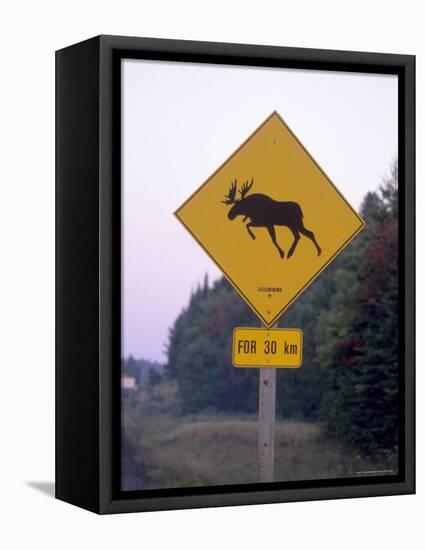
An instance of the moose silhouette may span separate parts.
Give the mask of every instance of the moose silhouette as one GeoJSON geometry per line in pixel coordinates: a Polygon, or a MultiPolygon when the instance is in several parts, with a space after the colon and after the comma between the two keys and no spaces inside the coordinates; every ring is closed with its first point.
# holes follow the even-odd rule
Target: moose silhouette
{"type": "Polygon", "coordinates": [[[232,182],[228,193],[225,197],[225,200],[221,202],[227,205],[233,205],[228,214],[228,219],[233,220],[238,216],[244,216],[243,223],[249,218],[249,222],[246,225],[247,230],[252,239],[256,238],[251,228],[254,227],[262,227],[267,228],[273,243],[277,249],[281,258],[284,258],[284,252],[280,247],[276,239],[275,226],[284,226],[288,227],[294,236],[294,240],[288,252],[287,256],[288,260],[293,254],[300,238],[300,233],[310,239],[314,244],[317,250],[317,255],[320,256],[321,250],[316,240],[314,233],[305,227],[303,221],[303,214],[300,205],[295,202],[279,202],[264,194],[255,193],[247,196],[254,183],[253,177],[251,183],[245,182],[239,191],[240,199],[236,198],[237,188],[237,180],[232,182]]]}

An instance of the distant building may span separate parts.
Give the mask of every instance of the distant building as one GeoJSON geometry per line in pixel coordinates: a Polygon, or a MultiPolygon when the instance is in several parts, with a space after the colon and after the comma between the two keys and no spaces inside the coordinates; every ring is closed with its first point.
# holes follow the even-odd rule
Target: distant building
{"type": "Polygon", "coordinates": [[[126,376],[135,380],[135,387],[129,388],[125,387],[123,381],[121,385],[122,389],[136,389],[147,386],[149,383],[149,374],[151,370],[155,371],[159,374],[163,374],[165,366],[157,362],[143,359],[136,359],[132,356],[130,356],[126,359],[122,358],[121,368],[122,376],[126,376]]]}
{"type": "Polygon", "coordinates": [[[138,386],[136,379],[134,376],[130,376],[125,373],[122,373],[121,378],[121,388],[124,390],[135,390],[139,387],[138,386]]]}

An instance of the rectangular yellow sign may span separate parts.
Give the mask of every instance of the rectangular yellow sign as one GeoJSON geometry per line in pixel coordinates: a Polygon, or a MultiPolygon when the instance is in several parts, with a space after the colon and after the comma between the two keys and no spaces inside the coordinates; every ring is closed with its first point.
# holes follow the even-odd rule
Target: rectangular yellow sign
{"type": "Polygon", "coordinates": [[[302,346],[303,334],[301,329],[287,328],[272,329],[260,328],[239,328],[234,328],[233,337],[233,341],[232,362],[235,367],[255,367],[298,368],[302,365],[302,346]]]}

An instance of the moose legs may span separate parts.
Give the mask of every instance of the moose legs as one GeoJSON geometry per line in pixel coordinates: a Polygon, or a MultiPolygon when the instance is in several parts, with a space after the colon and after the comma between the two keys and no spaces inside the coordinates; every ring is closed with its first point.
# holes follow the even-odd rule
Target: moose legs
{"type": "MultiPolygon", "coordinates": [[[[274,226],[273,225],[271,226],[267,226],[268,231],[273,242],[279,253],[281,258],[285,257],[284,256],[284,253],[282,249],[279,246],[276,239],[276,235],[274,226]]],[[[288,257],[289,259],[289,254],[288,257]]]]}
{"type": "Polygon", "coordinates": [[[319,257],[321,253],[321,249],[318,244],[315,237],[314,233],[304,227],[298,229],[290,228],[291,232],[293,233],[294,239],[293,243],[290,248],[288,252],[288,260],[292,256],[294,252],[300,238],[300,233],[307,237],[313,242],[317,250],[317,254],[319,257]]]}
{"type": "Polygon", "coordinates": [[[298,230],[305,236],[311,240],[314,244],[317,250],[317,255],[320,256],[322,250],[321,249],[316,240],[315,236],[313,232],[307,229],[304,226],[298,230]]]}
{"type": "MultiPolygon", "coordinates": [[[[294,253],[298,243],[300,239],[300,234],[304,235],[311,240],[314,244],[317,250],[317,254],[319,257],[321,253],[321,249],[316,240],[314,233],[303,226],[291,227],[288,226],[293,235],[294,239],[292,244],[288,252],[287,257],[288,259],[291,258],[294,253]]],[[[272,241],[274,245],[277,249],[281,258],[284,258],[284,251],[280,247],[277,241],[276,237],[276,233],[274,225],[267,225],[266,227],[268,231],[272,241]]],[[[255,235],[250,227],[260,227],[250,222],[246,224],[247,230],[252,239],[255,240],[255,235]]]]}
{"type": "Polygon", "coordinates": [[[254,233],[253,233],[251,229],[252,224],[250,221],[247,225],[246,223],[246,227],[247,229],[249,234],[254,241],[255,239],[256,238],[254,233]]]}
{"type": "MultiPolygon", "coordinates": [[[[276,235],[275,231],[274,226],[267,226],[267,228],[272,240],[278,251],[281,258],[285,257],[284,256],[284,252],[279,246],[276,239],[276,235]]],[[[252,231],[251,227],[255,227],[250,221],[246,226],[248,232],[252,238],[254,240],[256,239],[255,235],[252,231]]]]}
{"type": "MultiPolygon", "coordinates": [[[[272,240],[279,253],[280,257],[283,258],[284,256],[284,252],[279,246],[276,239],[276,235],[275,230],[273,225],[269,226],[266,226],[272,240]]],[[[255,240],[255,236],[251,229],[251,227],[255,227],[250,221],[246,226],[248,232],[252,238],[254,240],[255,240]]]]}
{"type": "Polygon", "coordinates": [[[291,228],[290,229],[294,237],[294,240],[288,252],[287,258],[289,259],[293,254],[300,238],[300,234],[299,234],[298,230],[291,228]]]}

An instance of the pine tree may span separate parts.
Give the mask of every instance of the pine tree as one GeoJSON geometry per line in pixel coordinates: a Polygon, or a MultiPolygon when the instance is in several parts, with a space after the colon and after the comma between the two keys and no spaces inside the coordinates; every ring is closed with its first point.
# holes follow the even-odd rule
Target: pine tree
{"type": "Polygon", "coordinates": [[[398,344],[397,330],[398,324],[397,221],[394,216],[396,212],[397,192],[396,170],[392,170],[392,178],[387,179],[378,196],[368,195],[363,204],[363,215],[368,219],[368,226],[344,259],[344,263],[336,274],[336,291],[330,309],[322,315],[316,331],[320,364],[329,371],[329,389],[323,401],[323,412],[327,433],[364,453],[376,453],[395,449],[397,445],[398,424],[398,344]]]}

